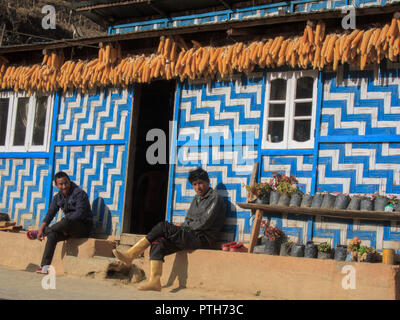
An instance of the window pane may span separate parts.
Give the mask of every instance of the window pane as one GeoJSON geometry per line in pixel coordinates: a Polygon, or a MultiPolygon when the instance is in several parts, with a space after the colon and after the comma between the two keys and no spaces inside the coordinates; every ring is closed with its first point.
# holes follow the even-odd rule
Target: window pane
{"type": "Polygon", "coordinates": [[[35,116],[33,128],[33,136],[32,145],[43,145],[44,141],[44,136],[46,119],[47,103],[47,96],[39,96],[37,99],[35,109],[35,116]]]}
{"type": "Polygon", "coordinates": [[[284,121],[269,121],[268,124],[268,133],[269,141],[274,143],[281,142],[283,139],[284,125],[284,121]]]}
{"type": "Polygon", "coordinates": [[[312,98],[313,90],[313,85],[314,79],[311,77],[305,77],[297,79],[296,94],[296,99],[308,98],[312,98]]]}
{"type": "Polygon", "coordinates": [[[286,100],[286,80],[282,79],[276,79],[272,81],[271,82],[271,89],[270,100],[286,100]]]}
{"type": "Polygon", "coordinates": [[[25,142],[26,129],[27,123],[28,112],[29,102],[29,98],[18,98],[17,111],[14,137],[13,144],[15,146],[23,146],[25,142]]]}
{"type": "Polygon", "coordinates": [[[9,107],[9,99],[7,98],[3,98],[1,99],[0,100],[0,145],[3,146],[5,145],[6,134],[7,128],[8,113],[9,107]]]}
{"type": "Polygon", "coordinates": [[[312,112],[312,103],[310,102],[306,102],[308,103],[296,103],[295,110],[295,116],[311,116],[312,112]]]}
{"type": "Polygon", "coordinates": [[[311,124],[311,120],[295,120],[294,131],[294,136],[293,138],[295,141],[302,142],[310,140],[310,134],[311,124]]]}
{"type": "Polygon", "coordinates": [[[269,109],[269,117],[284,117],[285,115],[285,104],[270,104],[269,109]]]}

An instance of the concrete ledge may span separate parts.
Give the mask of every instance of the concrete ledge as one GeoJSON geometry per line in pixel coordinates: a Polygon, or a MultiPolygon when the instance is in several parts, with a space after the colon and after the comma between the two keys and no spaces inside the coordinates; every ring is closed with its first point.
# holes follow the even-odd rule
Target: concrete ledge
{"type": "MultiPolygon", "coordinates": [[[[0,232],[0,264],[4,266],[22,270],[35,270],[40,264],[44,250],[46,241],[30,240],[26,237],[26,232],[14,233],[4,232],[0,232]]],[[[80,239],[71,239],[57,244],[52,264],[56,271],[56,275],[64,275],[63,260],[66,255],[88,258],[95,256],[113,257],[112,250],[115,246],[113,241],[90,238],[82,238],[80,239]]]]}
{"type": "MultiPolygon", "coordinates": [[[[223,291],[238,291],[262,296],[263,292],[278,299],[363,299],[399,299],[400,274],[398,265],[392,266],[379,263],[361,263],[303,258],[274,256],[259,254],[239,253],[209,250],[197,250],[193,252],[183,251],[166,257],[163,270],[162,285],[192,287],[223,291]],[[355,275],[355,289],[342,289],[342,281],[349,273],[342,268],[347,265],[354,267],[355,275]]],[[[149,265],[148,250],[145,254],[143,269],[148,275],[149,265]]]]}

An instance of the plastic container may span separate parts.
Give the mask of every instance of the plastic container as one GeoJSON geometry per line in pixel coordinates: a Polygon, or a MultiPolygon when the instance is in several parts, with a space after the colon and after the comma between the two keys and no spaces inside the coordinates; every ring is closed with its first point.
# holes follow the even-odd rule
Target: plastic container
{"type": "Polygon", "coordinates": [[[270,241],[272,240],[267,240],[265,246],[265,254],[274,255],[279,255],[280,251],[280,241],[276,240],[270,241]]]}
{"type": "Polygon", "coordinates": [[[373,201],[369,198],[367,197],[363,197],[360,202],[360,210],[373,211],[374,209],[373,201]]]}
{"type": "Polygon", "coordinates": [[[388,203],[388,201],[389,201],[387,197],[376,197],[374,203],[374,211],[385,211],[385,207],[388,203]]]}
{"type": "Polygon", "coordinates": [[[334,206],[336,198],[336,196],[331,194],[325,194],[323,198],[322,205],[321,203],[321,208],[328,209],[332,209],[334,206]]]}
{"type": "Polygon", "coordinates": [[[395,263],[395,250],[393,249],[383,249],[382,254],[382,262],[383,264],[394,265],[395,263]]]}
{"type": "Polygon", "coordinates": [[[263,194],[256,199],[255,203],[262,204],[269,204],[269,202],[270,194],[269,193],[267,194],[263,194]]]}
{"type": "Polygon", "coordinates": [[[337,246],[334,253],[334,260],[340,261],[344,261],[346,260],[347,252],[347,246],[341,245],[337,245],[337,246]]]}
{"type": "Polygon", "coordinates": [[[288,193],[283,193],[282,195],[281,193],[278,203],[278,205],[283,206],[289,206],[290,201],[291,199],[290,195],[286,194],[288,193]]]}
{"type": "Polygon", "coordinates": [[[304,257],[304,253],[305,247],[304,245],[293,245],[291,249],[290,255],[293,257],[304,257]]]}
{"type": "Polygon", "coordinates": [[[323,199],[323,195],[321,194],[315,194],[313,197],[311,205],[311,208],[320,208],[322,204],[323,199]]]}
{"type": "Polygon", "coordinates": [[[305,245],[304,256],[304,257],[311,258],[317,258],[318,252],[318,246],[311,241],[310,241],[305,245]]]}
{"type": "Polygon", "coordinates": [[[307,207],[307,208],[311,207],[312,199],[313,201],[313,196],[309,194],[304,194],[300,207],[307,207]]]}
{"type": "Polygon", "coordinates": [[[360,210],[360,201],[361,201],[357,196],[353,196],[355,197],[352,197],[347,207],[347,210],[360,210]]]}
{"type": "Polygon", "coordinates": [[[320,259],[332,259],[332,253],[331,251],[327,252],[318,251],[318,252],[317,258],[320,259]]]}
{"type": "Polygon", "coordinates": [[[344,210],[346,209],[350,201],[350,197],[347,195],[341,194],[336,197],[335,202],[333,206],[335,209],[339,209],[344,210]]]}
{"type": "Polygon", "coordinates": [[[302,194],[297,192],[295,192],[291,195],[291,199],[289,205],[291,207],[299,207],[301,205],[302,201],[302,194]]]}
{"type": "Polygon", "coordinates": [[[272,205],[277,205],[280,197],[280,193],[278,191],[274,191],[274,190],[270,192],[270,197],[269,204],[272,205]]]}

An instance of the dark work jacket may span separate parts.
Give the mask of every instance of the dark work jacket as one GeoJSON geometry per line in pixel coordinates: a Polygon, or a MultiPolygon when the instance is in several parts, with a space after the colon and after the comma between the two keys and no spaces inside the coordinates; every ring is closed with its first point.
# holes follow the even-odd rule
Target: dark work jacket
{"type": "Polygon", "coordinates": [[[214,190],[211,187],[202,200],[197,194],[192,201],[189,209],[185,218],[185,220],[181,226],[186,227],[201,234],[205,235],[210,244],[217,240],[218,234],[222,227],[223,227],[226,215],[226,207],[223,198],[214,190]]]}
{"type": "Polygon", "coordinates": [[[87,194],[73,182],[71,182],[71,186],[68,194],[66,198],[61,192],[60,192],[55,195],[50,205],[47,213],[43,221],[49,224],[53,219],[59,210],[62,209],[64,213],[66,219],[71,220],[76,220],[84,222],[91,222],[93,218],[91,208],[87,194]]]}

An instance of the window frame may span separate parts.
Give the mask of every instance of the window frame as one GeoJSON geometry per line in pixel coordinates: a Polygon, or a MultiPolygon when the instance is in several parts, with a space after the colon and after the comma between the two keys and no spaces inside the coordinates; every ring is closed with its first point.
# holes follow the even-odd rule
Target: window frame
{"type": "Polygon", "coordinates": [[[33,145],[33,138],[34,124],[36,112],[36,105],[38,94],[36,93],[29,95],[25,92],[18,92],[6,91],[4,92],[0,92],[0,98],[8,98],[9,102],[5,144],[4,146],[0,146],[0,152],[48,152],[50,143],[51,128],[51,124],[54,102],[54,94],[42,94],[47,97],[45,123],[43,141],[43,145],[33,145]],[[29,98],[28,106],[27,121],[24,145],[18,146],[13,145],[17,117],[18,105],[18,98],[29,98]]]}
{"type": "Polygon", "coordinates": [[[262,137],[261,149],[310,149],[314,148],[316,111],[317,99],[318,71],[314,70],[302,70],[300,71],[276,72],[267,73],[266,78],[265,98],[262,137]],[[286,80],[286,99],[281,101],[285,101],[285,116],[276,119],[280,121],[284,121],[283,141],[277,143],[273,143],[268,140],[268,132],[269,110],[271,91],[271,82],[276,79],[282,79],[286,80]],[[310,118],[311,122],[310,129],[310,139],[304,142],[300,142],[293,139],[295,120],[302,120],[298,118],[310,118]],[[312,98],[308,98],[296,99],[296,94],[297,80],[304,77],[309,77],[313,78],[312,98]],[[311,116],[294,116],[295,112],[295,102],[311,102],[311,116]]]}

